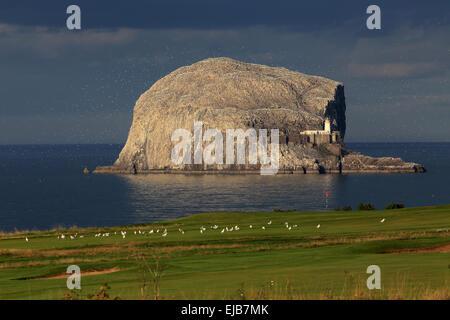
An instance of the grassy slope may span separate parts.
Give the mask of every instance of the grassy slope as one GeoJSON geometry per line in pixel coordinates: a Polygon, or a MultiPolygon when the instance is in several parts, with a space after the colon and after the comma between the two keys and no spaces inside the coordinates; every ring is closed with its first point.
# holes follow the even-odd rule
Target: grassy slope
{"type": "Polygon", "coordinates": [[[389,250],[409,248],[425,248],[450,243],[450,233],[435,230],[450,227],[450,205],[436,207],[412,208],[383,211],[236,213],[223,213],[201,214],[166,222],[136,226],[9,234],[0,235],[0,299],[61,299],[67,291],[65,279],[17,280],[63,273],[70,264],[79,265],[82,271],[99,270],[117,267],[122,271],[106,274],[82,277],[82,294],[93,293],[106,281],[111,287],[110,294],[122,298],[140,298],[140,274],[135,254],[144,254],[150,262],[160,259],[167,267],[161,282],[161,297],[167,298],[339,298],[450,298],[450,252],[438,252],[380,254],[389,250]],[[374,292],[366,289],[366,267],[373,264],[380,265],[382,273],[382,290],[374,292]],[[167,227],[168,237],[162,237],[160,232],[150,235],[134,235],[134,230],[147,230],[167,227]],[[84,238],[57,240],[57,234],[83,234],[84,238]],[[222,227],[240,226],[239,231],[221,233],[222,227]],[[111,237],[93,237],[96,232],[111,232],[111,237]],[[120,237],[120,230],[128,230],[126,239],[120,237]],[[286,230],[285,222],[299,227],[286,230]],[[206,226],[206,231],[200,235],[199,226],[206,226]],[[209,228],[214,224],[220,226],[216,231],[209,228]],[[385,223],[380,223],[380,218],[386,218],[385,223]],[[178,232],[180,226],[186,234],[178,232]],[[24,241],[26,235],[30,242],[24,241]],[[320,223],[320,229],[315,228],[320,223]]]}

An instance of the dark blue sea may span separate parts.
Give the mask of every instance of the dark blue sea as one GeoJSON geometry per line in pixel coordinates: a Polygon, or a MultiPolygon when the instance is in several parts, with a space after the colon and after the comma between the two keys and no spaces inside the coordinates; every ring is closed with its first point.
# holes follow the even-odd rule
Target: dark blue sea
{"type": "Polygon", "coordinates": [[[271,211],[275,209],[318,210],[331,210],[338,206],[350,205],[354,208],[361,202],[370,202],[380,209],[392,201],[403,203],[407,206],[450,204],[450,143],[347,143],[349,148],[367,155],[398,157],[423,164],[428,171],[423,174],[365,174],[337,175],[219,176],[150,175],[144,176],[85,175],[81,171],[86,167],[92,169],[99,165],[113,164],[123,145],[28,145],[0,146],[0,231],[49,229],[60,226],[67,227],[108,226],[158,221],[185,216],[201,212],[230,211],[271,211]],[[325,190],[329,191],[328,202],[325,195],[325,190]]]}

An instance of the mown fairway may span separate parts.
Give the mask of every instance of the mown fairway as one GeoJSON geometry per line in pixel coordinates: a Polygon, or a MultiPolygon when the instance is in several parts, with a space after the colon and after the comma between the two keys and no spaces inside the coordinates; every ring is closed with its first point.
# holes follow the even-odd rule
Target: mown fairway
{"type": "MultiPolygon", "coordinates": [[[[201,299],[259,299],[350,299],[370,298],[393,299],[422,299],[427,298],[450,299],[450,204],[446,206],[369,211],[232,213],[200,214],[167,222],[123,227],[58,230],[0,235],[0,299],[63,299],[67,291],[66,278],[61,277],[69,265],[78,265],[82,271],[81,297],[97,292],[102,284],[107,283],[112,288],[107,291],[110,296],[125,299],[142,299],[142,273],[139,269],[143,264],[142,256],[153,269],[155,261],[165,266],[160,282],[160,299],[201,299]],[[369,291],[366,286],[366,270],[369,265],[380,265],[382,289],[369,291]],[[100,272],[83,276],[83,272],[100,272]],[[168,236],[161,236],[166,228],[168,236]],[[124,239],[120,231],[127,231],[124,239]],[[56,239],[64,233],[65,239],[56,239]],[[233,227],[234,231],[221,230],[233,227]],[[206,231],[200,232],[202,225],[206,231]]],[[[155,297],[151,286],[148,291],[149,298],[155,297]]]]}

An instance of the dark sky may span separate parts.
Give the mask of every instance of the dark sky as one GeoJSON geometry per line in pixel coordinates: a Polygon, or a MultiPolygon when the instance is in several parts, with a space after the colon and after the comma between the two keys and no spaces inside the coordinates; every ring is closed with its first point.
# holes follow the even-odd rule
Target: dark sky
{"type": "Polygon", "coordinates": [[[430,4],[424,1],[266,1],[197,0],[117,1],[3,1],[0,6],[0,144],[31,143],[122,143],[126,140],[135,100],[157,80],[178,67],[209,57],[225,56],[245,61],[283,67],[344,82],[347,102],[347,141],[449,141],[450,99],[450,1],[434,1],[430,4]],[[74,3],[81,7],[82,30],[72,31],[66,29],[66,7],[74,3]],[[366,9],[372,3],[381,7],[381,30],[367,30],[366,25],[366,9]]]}

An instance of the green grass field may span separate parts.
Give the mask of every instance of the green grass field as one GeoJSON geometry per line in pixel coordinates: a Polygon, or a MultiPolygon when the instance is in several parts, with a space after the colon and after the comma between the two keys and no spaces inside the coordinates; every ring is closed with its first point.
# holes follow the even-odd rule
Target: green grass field
{"type": "Polygon", "coordinates": [[[150,266],[154,272],[164,268],[159,279],[160,299],[450,299],[450,204],[446,206],[367,211],[224,213],[199,214],[180,219],[157,223],[124,227],[73,229],[0,234],[0,299],[63,299],[68,292],[63,275],[69,265],[78,265],[82,271],[80,298],[84,298],[97,291],[105,282],[111,287],[106,291],[110,296],[125,299],[155,298],[155,290],[151,281],[158,278],[142,271],[142,266],[150,266]],[[366,270],[369,265],[378,265],[381,269],[381,290],[368,290],[366,286],[367,275],[366,270]],[[220,232],[225,228],[230,228],[239,226],[239,230],[220,232]],[[167,236],[162,237],[163,229],[167,229],[167,236]],[[147,287],[142,288],[145,274],[147,287]],[[63,233],[66,239],[56,239],[63,233]],[[121,231],[127,231],[125,238],[121,235],[121,231]],[[205,232],[199,232],[203,225],[205,232]],[[291,229],[286,228],[285,221],[291,229]]]}

